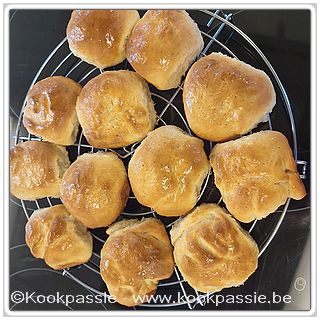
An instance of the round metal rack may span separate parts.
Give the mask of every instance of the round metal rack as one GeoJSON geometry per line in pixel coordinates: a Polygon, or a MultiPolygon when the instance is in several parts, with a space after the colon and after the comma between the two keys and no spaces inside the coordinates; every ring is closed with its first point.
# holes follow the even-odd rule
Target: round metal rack
{"type": "MultiPolygon", "coordinates": [[[[294,120],[287,94],[276,72],[266,57],[251,39],[233,23],[234,14],[228,14],[221,11],[198,10],[188,12],[199,25],[205,44],[204,48],[199,57],[218,51],[251,64],[267,73],[272,81],[277,95],[277,103],[273,112],[266,122],[259,125],[254,131],[272,129],[277,118],[282,117],[281,126],[276,126],[276,130],[282,131],[288,138],[291,143],[295,159],[297,159],[297,144],[294,120]],[[283,129],[283,119],[287,120],[283,129]]],[[[49,55],[38,71],[32,82],[30,87],[39,80],[49,76],[62,75],[72,78],[82,85],[103,71],[85,63],[72,55],[68,47],[66,38],[64,38],[49,55]]],[[[191,288],[183,279],[176,267],[171,278],[159,283],[157,293],[160,298],[156,301],[144,304],[138,308],[160,308],[186,305],[190,310],[199,305],[203,305],[210,294],[202,294],[191,288]],[[174,301],[167,301],[160,297],[169,292],[181,298],[174,301]]],[[[107,237],[104,229],[91,230],[94,241],[94,250],[91,260],[87,263],[79,267],[63,270],[64,275],[78,282],[92,292],[98,294],[104,294],[106,288],[99,274],[100,251],[107,237]],[[86,276],[90,271],[90,277],[86,276]]],[[[181,96],[183,89],[183,81],[177,89],[165,91],[160,91],[150,85],[150,88],[158,116],[157,126],[175,124],[191,134],[183,112],[181,96]]],[[[241,225],[251,234],[258,244],[261,256],[268,247],[278,230],[289,206],[290,198],[285,205],[276,213],[263,220],[241,225]]],[[[119,218],[138,218],[154,216],[162,220],[168,230],[176,219],[158,216],[152,209],[144,207],[137,202],[132,193],[130,195],[128,203],[124,211],[119,218]]],[[[224,205],[218,190],[214,185],[211,172],[206,178],[202,187],[198,202],[217,202],[222,206],[224,205]]],[[[98,150],[89,145],[80,130],[77,141],[73,146],[67,147],[71,161],[75,160],[77,156],[87,152],[94,152],[98,150]]],[[[34,209],[51,206],[60,203],[60,199],[47,198],[34,201],[21,201],[21,205],[28,220],[34,209]]],[[[21,124],[25,101],[19,117],[14,139],[16,144],[28,140],[40,140],[40,138],[30,135],[21,124]]],[[[135,143],[131,146],[119,149],[105,149],[117,153],[127,166],[127,164],[139,143],[135,143]]],[[[111,69],[133,69],[126,61],[111,69]]],[[[204,141],[207,155],[213,147],[212,142],[204,141]]]]}

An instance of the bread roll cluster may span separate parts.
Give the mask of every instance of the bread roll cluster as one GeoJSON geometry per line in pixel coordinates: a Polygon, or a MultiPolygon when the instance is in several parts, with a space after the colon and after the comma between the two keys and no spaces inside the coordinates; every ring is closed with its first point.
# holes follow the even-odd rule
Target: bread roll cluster
{"type": "Polygon", "coordinates": [[[63,204],[34,211],[26,226],[26,242],[34,256],[43,259],[53,269],[62,269],[88,262],[92,253],[92,237],[87,228],[107,228],[108,237],[101,251],[100,271],[107,288],[120,304],[132,306],[142,303],[155,293],[158,282],[171,276],[176,264],[184,278],[194,288],[202,292],[216,292],[225,288],[242,285],[257,268],[259,250],[256,243],[237,221],[248,222],[266,217],[286,201],[288,197],[300,199],[306,195],[288,141],[280,132],[264,131],[242,137],[265,119],[276,103],[276,95],[271,81],[265,73],[243,62],[219,53],[212,53],[199,59],[204,43],[198,27],[185,10],[148,10],[141,19],[136,10],[74,10],[67,27],[67,38],[70,49],[74,55],[100,69],[117,65],[126,58],[134,70],[108,70],[88,82],[83,88],[73,80],[65,77],[49,77],[38,82],[29,90],[22,122],[30,134],[38,136],[42,141],[29,141],[15,145],[10,152],[10,190],[13,195],[26,201],[49,197],[61,198],[63,204]],[[148,83],[161,91],[179,87],[187,71],[183,87],[183,106],[187,121],[196,137],[173,125],[157,127],[157,116],[148,83]],[[130,187],[137,201],[161,216],[182,217],[174,223],[169,236],[163,223],[158,218],[136,219],[120,219],[129,197],[130,187]],[[210,163],[213,170],[215,183],[219,190],[228,211],[213,203],[197,205],[202,185],[210,170],[210,163]],[[88,144],[101,150],[81,155],[70,165],[66,146],[74,145],[80,124],[88,144]],[[124,164],[113,149],[133,145],[138,145],[128,164],[124,164]],[[208,159],[202,138],[217,143],[211,151],[208,159]]]}

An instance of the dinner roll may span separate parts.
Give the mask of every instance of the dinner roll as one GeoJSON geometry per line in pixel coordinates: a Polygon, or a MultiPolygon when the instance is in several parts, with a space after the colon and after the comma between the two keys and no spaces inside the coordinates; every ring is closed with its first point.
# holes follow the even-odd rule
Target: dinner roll
{"type": "Polygon", "coordinates": [[[125,45],[128,38],[133,27],[140,17],[138,11],[134,10],[74,10],[71,15],[67,28],[67,38],[70,49],[74,55],[80,58],[86,62],[92,64],[101,69],[115,65],[121,62],[125,59],[125,45]]]}
{"type": "Polygon", "coordinates": [[[63,205],[55,205],[55,206],[34,211],[26,225],[25,229],[26,235],[25,234],[26,243],[34,257],[44,259],[47,265],[54,269],[58,270],[79,265],[88,261],[92,254],[92,237],[85,226],[73,217],[70,214],[63,205]]]}
{"type": "Polygon", "coordinates": [[[160,280],[169,278],[173,274],[174,264],[172,253],[172,248],[168,236],[162,223],[158,220],[154,218],[149,218],[139,221],[137,219],[123,220],[112,225],[107,231],[109,236],[101,251],[100,270],[102,278],[106,284],[109,292],[116,300],[119,303],[126,306],[132,306],[142,304],[156,292],[157,285],[160,280]]]}
{"type": "Polygon", "coordinates": [[[95,228],[108,226],[117,218],[124,208],[128,199],[130,189],[125,168],[121,160],[114,154],[110,152],[99,152],[94,154],[90,153],[81,155],[68,169],[63,176],[61,187],[61,198],[64,204],[71,214],[89,228],[95,228]]]}
{"type": "Polygon", "coordinates": [[[216,204],[202,204],[185,217],[176,222],[170,232],[171,236],[171,241],[174,247],[174,259],[181,273],[186,281],[195,289],[202,292],[217,292],[225,288],[242,285],[256,269],[258,264],[258,248],[255,242],[247,232],[241,228],[239,224],[225,211],[216,204]]]}
{"type": "Polygon", "coordinates": [[[199,195],[201,186],[210,168],[209,163],[203,148],[203,143],[200,139],[190,136],[178,127],[169,125],[158,128],[149,133],[147,137],[136,150],[132,158],[129,163],[128,174],[133,192],[137,200],[144,205],[153,208],[159,215],[168,216],[177,216],[184,215],[195,206],[199,195]]]}
{"type": "Polygon", "coordinates": [[[285,203],[288,197],[298,200],[303,198],[306,194],[305,188],[301,180],[288,142],[285,136],[279,132],[273,131],[263,131],[232,141],[215,145],[210,156],[210,160],[214,173],[215,184],[220,191],[227,208],[232,215],[237,219],[243,222],[250,222],[256,219],[261,219],[272,213],[281,205],[285,203]]]}
{"type": "Polygon", "coordinates": [[[70,165],[67,152],[64,147],[57,146],[48,142],[36,141],[26,141],[28,142],[20,143],[13,147],[10,152],[10,192],[16,197],[25,200],[33,200],[46,197],[60,197],[60,186],[62,177],[65,171],[70,165]]]}
{"type": "Polygon", "coordinates": [[[85,85],[79,97],[76,108],[80,123],[83,129],[83,132],[90,145],[99,148],[116,148],[126,146],[141,140],[146,136],[148,132],[154,128],[156,121],[156,114],[150,92],[147,84],[139,75],[134,72],[125,70],[107,71],[91,80],[85,85]]]}
{"type": "Polygon", "coordinates": [[[81,86],[71,79],[60,76],[52,76],[44,79],[36,83],[29,91],[27,95],[23,118],[23,124],[29,133],[41,137],[45,140],[51,142],[61,145],[70,145],[74,144],[77,134],[79,125],[75,108],[77,99],[81,90],[81,86]]]}
{"type": "Polygon", "coordinates": [[[200,137],[212,141],[223,141],[231,139],[247,133],[261,122],[266,120],[266,115],[272,111],[276,101],[276,96],[272,83],[266,74],[261,70],[256,69],[249,65],[220,53],[213,53],[198,60],[190,69],[186,77],[183,90],[183,98],[185,114],[189,125],[193,132],[200,137]]]}
{"type": "Polygon", "coordinates": [[[133,29],[126,46],[126,55],[129,62],[138,73],[149,82],[161,90],[165,90],[178,87],[184,74],[191,64],[203,49],[204,43],[199,29],[195,22],[191,19],[187,12],[183,10],[149,10],[137,23],[133,29]]]}

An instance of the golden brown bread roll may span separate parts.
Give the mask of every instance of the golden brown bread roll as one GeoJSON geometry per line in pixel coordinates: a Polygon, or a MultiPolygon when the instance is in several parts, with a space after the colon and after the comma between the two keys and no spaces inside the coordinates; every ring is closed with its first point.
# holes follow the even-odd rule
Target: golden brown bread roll
{"type": "Polygon", "coordinates": [[[298,200],[303,198],[306,195],[305,188],[300,178],[292,152],[288,142],[285,136],[279,132],[273,131],[263,131],[247,136],[243,137],[234,141],[218,144],[213,149],[210,156],[210,162],[214,172],[215,183],[219,189],[228,210],[235,218],[243,222],[250,222],[256,219],[261,219],[272,213],[281,205],[285,203],[288,197],[298,200]]]}
{"type": "Polygon", "coordinates": [[[249,65],[220,53],[213,53],[198,60],[190,69],[185,79],[183,94],[184,109],[188,123],[193,132],[203,139],[214,141],[223,141],[234,138],[248,132],[255,127],[260,122],[265,121],[266,115],[272,111],[276,101],[276,96],[271,81],[263,71],[256,69],[249,65]]]}
{"type": "Polygon", "coordinates": [[[90,153],[84,154],[77,158],[71,165],[65,173],[62,180],[61,189],[61,198],[64,204],[71,214],[89,228],[95,228],[107,226],[113,222],[123,210],[128,199],[130,189],[125,168],[121,160],[114,154],[110,152],[99,152],[94,154],[90,153]]]}
{"type": "Polygon", "coordinates": [[[74,144],[77,134],[79,125],[75,108],[76,102],[81,90],[81,86],[70,78],[59,76],[52,76],[44,79],[36,83],[29,91],[27,95],[27,101],[23,117],[23,123],[28,132],[37,136],[41,137],[45,140],[51,142],[61,145],[70,145],[74,144]]]}
{"type": "Polygon", "coordinates": [[[138,11],[134,10],[74,10],[68,24],[66,33],[70,49],[74,55],[89,63],[94,65],[101,69],[115,65],[121,62],[125,59],[125,45],[128,38],[133,27],[140,17],[138,11]]]}
{"type": "Polygon", "coordinates": [[[149,218],[139,221],[137,219],[123,220],[112,225],[106,232],[110,235],[105,243],[101,251],[100,271],[102,278],[106,284],[111,295],[115,297],[116,301],[122,305],[131,306],[142,304],[144,302],[155,293],[159,281],[170,277],[174,268],[174,263],[172,253],[172,248],[168,236],[162,223],[158,220],[154,218],[149,218]]]}
{"type": "Polygon", "coordinates": [[[196,204],[202,183],[211,168],[203,148],[203,143],[200,139],[190,136],[178,127],[169,125],[158,128],[149,133],[147,137],[136,150],[132,158],[129,163],[128,175],[134,195],[139,202],[144,205],[153,208],[159,215],[168,216],[177,216],[184,215],[193,208],[196,204]]]}
{"type": "Polygon", "coordinates": [[[34,257],[44,259],[47,265],[54,269],[58,270],[79,265],[88,261],[92,254],[92,237],[85,226],[73,217],[70,214],[63,205],[55,205],[55,206],[34,211],[26,225],[25,229],[26,233],[25,237],[26,243],[34,257]]]}
{"type": "Polygon", "coordinates": [[[243,230],[237,222],[226,212],[216,204],[202,204],[185,217],[176,222],[170,232],[171,236],[171,241],[174,247],[174,258],[177,265],[185,280],[195,289],[202,292],[216,292],[226,288],[242,285],[256,269],[258,264],[258,248],[255,242],[247,232],[243,230]]]}
{"type": "Polygon", "coordinates": [[[199,29],[195,22],[191,19],[187,12],[183,10],[149,10],[136,24],[130,36],[126,45],[126,55],[129,62],[138,73],[149,82],[161,90],[165,90],[178,87],[184,74],[191,64],[199,54],[203,48],[204,43],[199,29]]]}
{"type": "Polygon", "coordinates": [[[57,146],[48,142],[36,141],[26,141],[28,142],[20,143],[12,148],[10,152],[10,191],[15,197],[26,200],[33,200],[46,197],[60,197],[60,187],[62,176],[70,164],[67,152],[64,147],[57,146]]]}
{"type": "Polygon", "coordinates": [[[99,148],[116,148],[126,146],[143,139],[149,131],[153,129],[156,122],[156,114],[150,92],[147,83],[139,75],[134,72],[125,70],[107,71],[91,80],[85,85],[79,97],[76,108],[79,120],[83,130],[84,134],[90,145],[99,148]]]}

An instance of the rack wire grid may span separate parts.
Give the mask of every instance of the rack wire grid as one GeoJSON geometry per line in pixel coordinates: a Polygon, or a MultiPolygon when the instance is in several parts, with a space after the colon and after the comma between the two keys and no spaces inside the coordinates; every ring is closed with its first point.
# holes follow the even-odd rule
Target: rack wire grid
{"type": "MultiPolygon", "coordinates": [[[[197,59],[213,52],[220,52],[241,60],[265,71],[269,76],[276,90],[277,102],[272,114],[267,118],[265,123],[260,124],[252,132],[274,128],[286,134],[292,146],[295,160],[297,160],[297,143],[294,119],[287,93],[278,76],[269,61],[253,41],[241,30],[234,23],[234,14],[226,13],[221,10],[198,10],[189,12],[190,16],[197,22],[205,43],[204,48],[197,59]]],[[[70,51],[65,37],[49,55],[39,69],[30,86],[41,79],[55,75],[61,75],[72,78],[82,85],[104,71],[77,59],[70,51]]],[[[162,295],[169,292],[181,298],[168,302],[164,299],[143,304],[139,307],[146,308],[155,308],[174,307],[183,305],[192,310],[198,305],[202,306],[211,294],[200,293],[190,287],[180,274],[176,266],[171,278],[160,282],[158,286],[157,295],[162,295]]],[[[100,251],[107,237],[104,228],[90,230],[94,240],[94,252],[89,262],[81,266],[61,271],[66,276],[77,282],[92,292],[98,294],[106,294],[107,289],[101,279],[99,271],[100,251]],[[93,276],[88,277],[87,272],[91,272],[93,276]]],[[[154,101],[158,116],[157,126],[172,124],[176,125],[193,135],[185,119],[182,106],[183,80],[178,88],[166,91],[159,91],[150,84],[150,90],[154,101]]],[[[273,239],[279,228],[290,204],[290,198],[286,203],[274,214],[265,219],[248,224],[241,224],[253,237],[259,246],[259,257],[263,254],[273,239]]],[[[176,219],[159,216],[152,209],[144,207],[137,202],[133,194],[130,194],[127,206],[119,218],[139,218],[153,216],[163,221],[168,231],[176,219]]],[[[218,189],[214,186],[212,173],[209,173],[202,186],[198,204],[205,202],[216,202],[222,206],[224,205],[218,189]]],[[[94,152],[98,150],[88,144],[80,128],[76,144],[67,148],[71,162],[75,160],[77,156],[87,152],[94,152]]],[[[20,201],[27,220],[35,209],[46,207],[61,203],[60,199],[46,198],[33,201],[20,201]]],[[[18,121],[14,138],[14,144],[28,140],[41,140],[40,138],[29,134],[22,125],[22,118],[26,101],[25,99],[18,121]]],[[[114,152],[127,164],[139,144],[138,142],[130,146],[119,149],[103,149],[107,151],[114,152]]],[[[124,62],[110,69],[116,70],[121,69],[133,69],[125,60],[124,62]]],[[[305,178],[306,162],[302,161],[296,161],[302,168],[301,178],[305,178]]],[[[213,146],[212,142],[204,141],[206,154],[209,154],[213,146]]]]}

